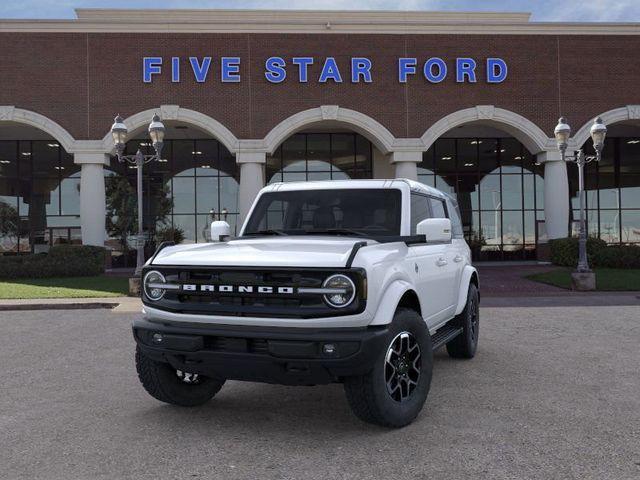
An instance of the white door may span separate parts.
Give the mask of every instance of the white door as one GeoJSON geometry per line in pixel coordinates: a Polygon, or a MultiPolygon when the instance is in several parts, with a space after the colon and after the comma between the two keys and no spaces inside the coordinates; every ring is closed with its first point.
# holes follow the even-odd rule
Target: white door
{"type": "MultiPolygon", "coordinates": [[[[423,310],[422,314],[429,327],[436,325],[450,318],[454,309],[454,296],[457,301],[456,275],[457,271],[454,249],[451,243],[440,243],[436,244],[418,244],[410,246],[409,261],[413,264],[408,267],[414,269],[416,286],[419,295],[422,300],[423,310]]],[[[415,228],[419,222],[427,218],[433,218],[435,214],[440,215],[437,204],[435,213],[429,197],[421,194],[411,193],[411,234],[415,234],[415,228]]]]}

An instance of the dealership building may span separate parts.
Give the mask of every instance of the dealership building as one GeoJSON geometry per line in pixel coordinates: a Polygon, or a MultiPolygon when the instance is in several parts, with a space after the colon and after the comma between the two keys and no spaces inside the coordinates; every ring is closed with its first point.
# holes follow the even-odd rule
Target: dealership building
{"type": "Polygon", "coordinates": [[[51,245],[70,243],[108,246],[117,264],[126,264],[122,246],[106,218],[117,214],[124,178],[135,193],[136,167],[117,160],[109,127],[118,113],[129,129],[127,152],[153,153],[146,128],[156,112],[167,128],[161,160],[143,166],[145,230],[152,232],[172,227],[182,230],[186,242],[206,242],[211,219],[224,218],[237,230],[259,188],[269,183],[355,178],[412,178],[457,196],[466,235],[478,260],[536,259],[549,239],[575,234],[579,215],[577,166],[562,161],[552,134],[560,116],[566,117],[573,130],[568,150],[593,151],[588,129],[599,115],[609,128],[601,161],[589,163],[585,171],[588,231],[612,244],[640,242],[640,23],[543,23],[530,21],[528,13],[494,13],[181,10],[78,10],[76,20],[0,20],[0,254],[46,251],[51,245]]]}

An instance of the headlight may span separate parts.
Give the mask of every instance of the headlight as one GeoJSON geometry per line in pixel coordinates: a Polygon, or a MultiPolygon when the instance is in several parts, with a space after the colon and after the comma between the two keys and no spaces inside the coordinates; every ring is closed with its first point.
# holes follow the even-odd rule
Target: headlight
{"type": "Polygon", "coordinates": [[[161,286],[166,283],[165,277],[161,273],[157,271],[150,271],[145,275],[143,283],[145,295],[152,301],[156,301],[161,300],[165,293],[165,289],[161,286]]]}
{"type": "Polygon", "coordinates": [[[353,302],[356,292],[355,286],[352,280],[347,276],[339,274],[328,277],[323,284],[323,288],[335,290],[334,292],[324,294],[324,300],[331,306],[335,308],[342,308],[347,306],[353,302]]]}

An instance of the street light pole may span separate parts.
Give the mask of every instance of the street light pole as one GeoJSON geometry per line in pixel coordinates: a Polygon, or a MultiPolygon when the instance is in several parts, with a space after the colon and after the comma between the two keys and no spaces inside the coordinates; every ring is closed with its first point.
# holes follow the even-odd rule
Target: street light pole
{"type": "Polygon", "coordinates": [[[144,155],[139,148],[135,155],[125,155],[124,152],[128,130],[122,118],[118,115],[115,119],[114,123],[111,128],[111,132],[116,150],[116,154],[119,162],[126,162],[135,166],[137,173],[137,192],[138,230],[136,238],[136,245],[137,255],[135,275],[138,278],[141,274],[142,268],[145,262],[144,253],[144,247],[145,243],[143,225],[143,165],[155,160],[160,160],[164,140],[165,128],[159,116],[155,113],[148,128],[149,134],[156,154],[151,155],[144,155]]]}
{"type": "Polygon", "coordinates": [[[561,117],[554,131],[558,147],[561,153],[562,160],[576,163],[578,170],[579,201],[580,209],[579,232],[579,256],[576,272],[582,274],[587,274],[591,273],[588,262],[587,249],[586,203],[586,196],[584,184],[584,169],[585,165],[593,161],[599,162],[600,161],[607,129],[600,117],[596,118],[590,130],[596,156],[586,156],[582,148],[573,154],[566,154],[568,146],[571,130],[565,118],[561,117]]]}

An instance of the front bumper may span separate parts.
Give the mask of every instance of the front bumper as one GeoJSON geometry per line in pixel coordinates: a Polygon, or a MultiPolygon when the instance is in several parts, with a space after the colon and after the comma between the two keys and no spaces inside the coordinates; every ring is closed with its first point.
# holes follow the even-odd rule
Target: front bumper
{"type": "Polygon", "coordinates": [[[308,385],[334,383],[347,376],[360,375],[368,372],[386,348],[389,336],[387,327],[376,327],[345,329],[273,328],[258,327],[181,325],[153,322],[142,319],[133,322],[133,336],[144,354],[158,361],[169,363],[175,369],[218,378],[293,385],[308,385]],[[333,345],[333,352],[327,350],[326,345],[333,345]]]}

